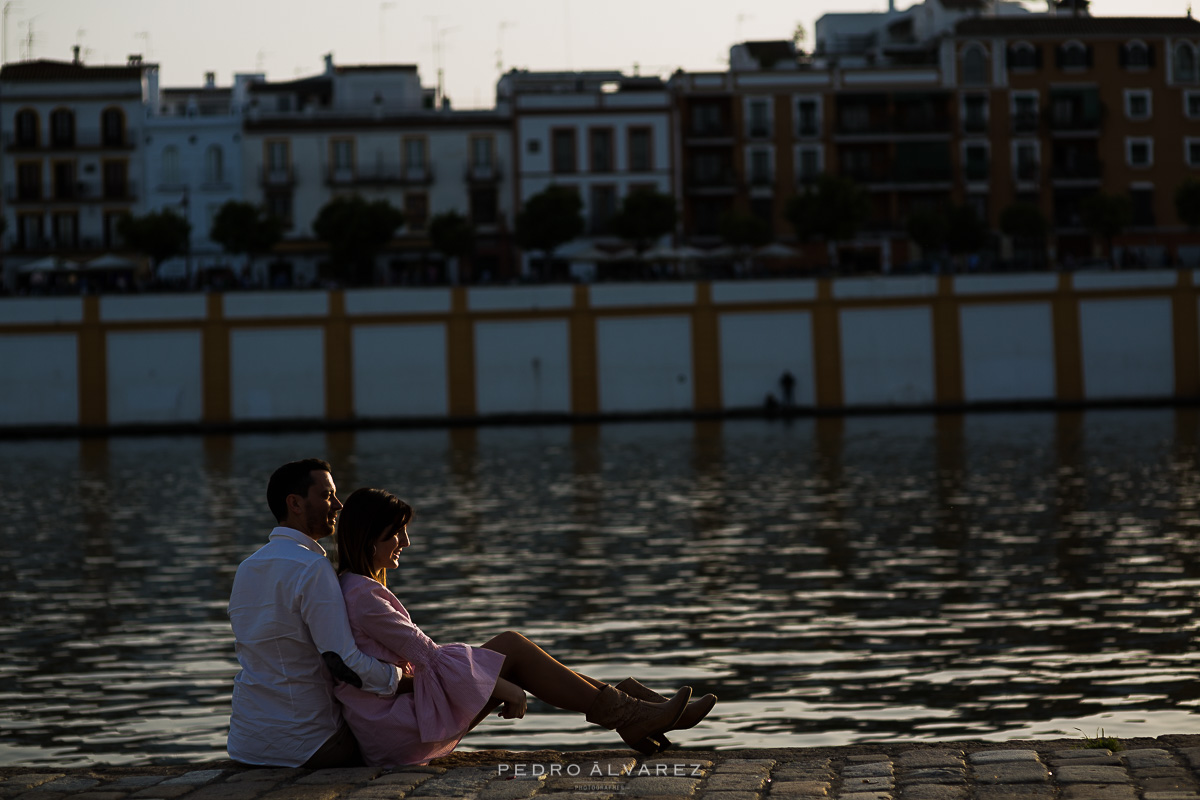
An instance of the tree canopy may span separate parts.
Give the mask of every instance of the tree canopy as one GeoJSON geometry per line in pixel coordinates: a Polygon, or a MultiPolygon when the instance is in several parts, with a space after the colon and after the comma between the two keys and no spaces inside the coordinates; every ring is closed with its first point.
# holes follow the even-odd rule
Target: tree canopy
{"type": "Polygon", "coordinates": [[[770,223],[751,213],[735,209],[723,213],[718,221],[718,227],[720,234],[725,241],[737,248],[752,247],[763,245],[771,241],[772,233],[770,223]]]}
{"type": "Polygon", "coordinates": [[[612,220],[612,229],[622,238],[632,243],[639,255],[650,247],[655,240],[674,231],[678,216],[675,199],[671,196],[651,189],[642,188],[629,193],[624,199],[620,209],[612,220]]]}
{"type": "Polygon", "coordinates": [[[795,229],[798,237],[805,240],[818,237],[835,242],[853,238],[868,218],[870,213],[869,199],[864,189],[850,179],[823,173],[818,179],[815,185],[807,187],[804,192],[791,198],[786,207],[786,216],[795,229]]]}
{"type": "Polygon", "coordinates": [[[979,252],[988,243],[988,227],[972,206],[965,204],[954,206],[948,211],[946,245],[950,252],[957,255],[979,252]]]}
{"type": "Polygon", "coordinates": [[[118,222],[117,231],[128,247],[149,257],[155,270],[164,261],[186,251],[192,226],[186,219],[169,209],[163,209],[140,216],[124,215],[118,222]]]}
{"type": "Polygon", "coordinates": [[[1035,204],[1023,202],[1017,202],[1006,207],[1001,213],[999,222],[1001,231],[1012,238],[1030,241],[1040,241],[1045,237],[1048,229],[1048,221],[1039,207],[1035,204]]]}
{"type": "Polygon", "coordinates": [[[943,249],[946,245],[949,232],[949,224],[945,213],[931,208],[922,208],[914,211],[909,215],[906,226],[908,235],[921,249],[922,253],[927,257],[932,254],[943,249]]]}
{"type": "Polygon", "coordinates": [[[516,218],[516,238],[521,247],[530,250],[542,251],[549,262],[555,249],[582,234],[584,227],[582,212],[582,202],[577,192],[563,186],[552,186],[529,198],[516,218]]]}
{"type": "Polygon", "coordinates": [[[1090,231],[1104,240],[1110,261],[1112,256],[1114,238],[1133,222],[1133,208],[1132,199],[1126,194],[1111,194],[1099,192],[1081,200],[1079,209],[1084,226],[1090,231]]]}
{"type": "Polygon", "coordinates": [[[473,254],[475,247],[475,231],[469,220],[457,211],[448,211],[433,216],[429,221],[428,232],[432,246],[450,261],[473,254]]]}
{"type": "Polygon", "coordinates": [[[1200,228],[1200,180],[1193,178],[1187,178],[1177,187],[1174,197],[1175,208],[1179,219],[1191,229],[1200,228]]]}
{"type": "Polygon", "coordinates": [[[251,258],[270,251],[282,238],[284,224],[282,220],[267,213],[264,209],[247,202],[230,200],[223,204],[215,215],[209,237],[228,253],[245,255],[251,258]]]}
{"type": "Polygon", "coordinates": [[[368,201],[357,195],[335,197],[322,207],[313,223],[314,234],[329,245],[330,262],[329,269],[331,276],[340,278],[351,285],[367,285],[374,280],[375,257],[392,239],[404,222],[404,213],[385,200],[368,201]]]}

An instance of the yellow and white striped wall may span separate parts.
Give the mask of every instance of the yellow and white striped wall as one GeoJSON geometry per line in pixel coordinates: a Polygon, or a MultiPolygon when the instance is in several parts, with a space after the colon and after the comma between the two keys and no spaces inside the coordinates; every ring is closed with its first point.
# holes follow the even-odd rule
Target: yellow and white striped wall
{"type": "Polygon", "coordinates": [[[428,288],[0,299],[0,428],[219,425],[275,422],[485,418],[503,415],[612,415],[660,412],[711,412],[760,407],[786,369],[794,375],[796,405],[819,409],[958,407],[977,405],[1195,399],[1200,395],[1200,336],[1196,272],[1176,271],[909,277],[484,288],[428,288]]]}

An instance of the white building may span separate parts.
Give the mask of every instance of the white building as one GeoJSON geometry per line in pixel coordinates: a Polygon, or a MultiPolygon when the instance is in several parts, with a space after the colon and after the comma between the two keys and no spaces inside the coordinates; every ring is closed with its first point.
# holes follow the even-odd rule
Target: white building
{"type": "Polygon", "coordinates": [[[90,66],[82,63],[77,54],[72,62],[40,60],[6,64],[0,72],[0,134],[3,140],[0,174],[4,192],[4,287],[16,288],[19,276],[32,277],[21,267],[57,256],[78,263],[121,248],[116,220],[137,208],[145,193],[139,144],[144,133],[144,107],[158,100],[158,68],[133,55],[126,66],[90,66]]]}
{"type": "Polygon", "coordinates": [[[191,88],[164,88],[158,103],[147,108],[142,147],[146,188],[137,210],[138,214],[168,209],[186,218],[191,225],[189,254],[164,261],[159,268],[159,278],[182,280],[214,268],[228,267],[238,274],[241,268],[209,236],[215,214],[225,202],[242,199],[241,103],[235,101],[235,94],[244,95],[246,86],[262,76],[241,74],[235,78],[235,89],[217,87],[213,73],[207,73],[203,86],[191,88]]]}
{"type": "MultiPolygon", "coordinates": [[[[576,248],[613,241],[609,228],[611,218],[630,191],[645,188],[672,195],[673,154],[671,147],[672,104],[666,85],[657,77],[631,77],[618,72],[533,72],[513,70],[501,77],[497,89],[497,101],[512,108],[514,145],[513,156],[516,173],[514,207],[518,207],[553,184],[578,190],[586,223],[585,238],[576,248]]],[[[528,270],[530,254],[525,254],[524,270],[528,270]]]]}
{"type": "Polygon", "coordinates": [[[404,212],[407,222],[381,257],[380,281],[387,284],[447,280],[443,257],[431,249],[426,229],[431,216],[454,210],[469,219],[476,230],[476,251],[461,278],[470,281],[509,274],[507,241],[512,222],[506,155],[511,151],[510,121],[506,111],[452,111],[447,103],[435,109],[434,90],[422,88],[415,65],[336,66],[328,55],[323,74],[290,82],[257,82],[247,86],[248,103],[244,115],[242,177],[247,199],[287,221],[287,233],[274,262],[261,264],[270,285],[307,285],[316,279],[327,248],[315,237],[312,225],[322,207],[335,196],[357,194],[371,201],[383,199],[404,212]]]}
{"type": "Polygon", "coordinates": [[[934,62],[937,39],[952,32],[956,23],[963,19],[980,16],[1013,16],[1034,13],[1016,0],[924,0],[898,11],[894,0],[890,0],[887,12],[827,13],[816,20],[814,58],[822,65],[859,68],[934,62]]]}

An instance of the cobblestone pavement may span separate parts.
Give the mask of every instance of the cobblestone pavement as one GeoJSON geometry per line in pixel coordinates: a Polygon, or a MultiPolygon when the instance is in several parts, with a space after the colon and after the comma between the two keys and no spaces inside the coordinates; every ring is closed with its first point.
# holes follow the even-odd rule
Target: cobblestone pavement
{"type": "Polygon", "coordinates": [[[647,758],[624,752],[492,751],[457,753],[428,765],[387,770],[364,768],[323,770],[252,768],[225,761],[191,765],[96,767],[58,770],[20,766],[0,768],[0,800],[259,800],[610,800],[617,797],[655,800],[802,800],[809,797],[855,800],[1200,800],[1200,735],[1175,735],[1151,739],[1126,739],[1118,751],[1082,747],[1083,740],[1010,742],[898,743],[831,748],[717,751],[677,750],[647,758]]]}

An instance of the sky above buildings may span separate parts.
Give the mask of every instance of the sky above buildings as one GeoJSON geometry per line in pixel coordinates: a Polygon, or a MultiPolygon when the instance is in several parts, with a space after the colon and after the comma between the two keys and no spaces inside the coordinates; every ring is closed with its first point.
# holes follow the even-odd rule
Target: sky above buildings
{"type": "MultiPolygon", "coordinates": [[[[141,53],[146,61],[160,64],[163,87],[201,85],[205,72],[215,71],[219,85],[230,85],[234,72],[265,72],[270,80],[286,80],[321,72],[324,54],[332,52],[337,64],[396,63],[418,64],[424,86],[434,86],[441,65],[446,93],[457,108],[490,107],[500,66],[545,70],[617,69],[664,76],[679,67],[689,70],[724,70],[730,44],[740,40],[790,38],[798,22],[804,26],[811,46],[815,19],[826,12],[886,11],[886,0],[641,0],[253,0],[0,0],[6,22],[4,60],[35,58],[70,60],[73,45],[80,44],[85,64],[123,64],[130,53],[141,53]]],[[[1092,0],[1096,16],[1182,16],[1189,10],[1189,0],[1092,0]]],[[[1030,8],[1045,9],[1044,3],[1029,3],[1030,8]]],[[[902,10],[911,0],[896,0],[902,10]]]]}

